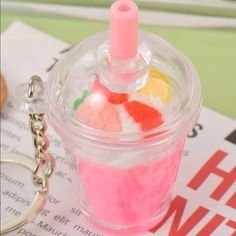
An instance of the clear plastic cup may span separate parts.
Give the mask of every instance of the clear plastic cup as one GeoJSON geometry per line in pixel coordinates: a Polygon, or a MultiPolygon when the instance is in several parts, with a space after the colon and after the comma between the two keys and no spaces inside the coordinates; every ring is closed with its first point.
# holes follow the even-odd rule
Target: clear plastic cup
{"type": "MultiPolygon", "coordinates": [[[[78,202],[86,218],[94,225],[113,234],[137,234],[146,231],[156,225],[163,217],[168,209],[171,199],[171,192],[176,178],[185,140],[188,133],[194,126],[199,115],[201,103],[201,90],[198,76],[192,63],[181,53],[163,39],[150,33],[139,31],[139,57],[136,62],[125,62],[129,72],[127,86],[122,82],[122,71],[118,74],[118,79],[113,75],[115,73],[105,59],[107,51],[108,32],[102,32],[92,36],[73,48],[63,60],[58,63],[50,75],[47,87],[49,109],[48,116],[50,123],[63,140],[67,156],[72,157],[75,162],[76,178],[74,186],[78,192],[78,202]],[[100,101],[95,92],[90,92],[90,103],[94,99],[92,106],[81,110],[86,114],[86,122],[82,122],[84,117],[77,119],[77,114],[73,108],[75,100],[82,96],[83,92],[90,89],[99,74],[102,83],[109,91],[127,93],[130,99],[145,100],[138,97],[137,92],[146,84],[149,71],[148,67],[165,74],[169,81],[171,89],[171,99],[166,103],[160,103],[160,99],[149,101],[158,105],[162,115],[163,122],[156,127],[143,130],[133,125],[133,121],[127,119],[126,126],[126,131],[120,131],[120,127],[110,125],[115,120],[111,117],[103,117],[103,127],[93,122],[93,110],[100,106],[100,101]],[[133,64],[137,70],[131,69],[133,64]],[[91,118],[91,123],[85,123],[91,118]]],[[[114,62],[118,68],[123,68],[122,62],[114,62]]],[[[115,108],[120,111],[120,105],[115,108]]],[[[108,114],[113,114],[109,109],[108,114]]]]}

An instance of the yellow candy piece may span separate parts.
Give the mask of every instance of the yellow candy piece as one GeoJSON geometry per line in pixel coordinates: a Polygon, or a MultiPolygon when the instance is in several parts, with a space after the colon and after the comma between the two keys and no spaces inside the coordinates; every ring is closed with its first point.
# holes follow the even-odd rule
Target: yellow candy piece
{"type": "Polygon", "coordinates": [[[147,95],[155,97],[160,97],[161,101],[166,104],[167,103],[171,100],[172,96],[172,90],[169,79],[161,72],[155,69],[151,68],[149,71],[149,78],[145,86],[139,90],[137,91],[145,95],[147,95]]]}

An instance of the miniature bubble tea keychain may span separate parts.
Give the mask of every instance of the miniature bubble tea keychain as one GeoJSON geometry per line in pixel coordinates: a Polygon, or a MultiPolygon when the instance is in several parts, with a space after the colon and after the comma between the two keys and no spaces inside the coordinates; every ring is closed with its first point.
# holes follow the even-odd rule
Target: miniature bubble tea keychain
{"type": "MultiPolygon", "coordinates": [[[[138,30],[138,8],[132,0],[118,0],[110,7],[110,32],[101,32],[93,35],[76,46],[53,69],[46,84],[42,83],[39,77],[35,76],[31,78],[30,85],[20,85],[16,91],[22,98],[22,108],[30,113],[31,129],[35,137],[36,153],[36,165],[32,168],[35,176],[35,181],[42,185],[42,192],[47,192],[47,180],[52,172],[54,164],[52,158],[45,152],[48,145],[37,143],[38,138],[45,137],[43,125],[39,128],[35,128],[34,123],[43,123],[43,113],[46,113],[48,121],[64,142],[67,156],[73,158],[75,164],[76,180],[73,184],[78,193],[78,204],[86,219],[97,229],[111,234],[130,235],[136,235],[146,232],[158,223],[166,215],[171,199],[171,192],[176,178],[185,140],[188,133],[194,126],[199,115],[201,103],[201,90],[198,76],[194,67],[186,57],[163,39],[153,34],[138,30]]],[[[23,224],[39,209],[40,204],[36,202],[36,206],[22,218],[13,224],[5,226],[5,231],[23,224]]],[[[42,193],[38,193],[39,202],[43,199],[42,193]]],[[[6,157],[3,161],[11,160],[6,157]]]]}

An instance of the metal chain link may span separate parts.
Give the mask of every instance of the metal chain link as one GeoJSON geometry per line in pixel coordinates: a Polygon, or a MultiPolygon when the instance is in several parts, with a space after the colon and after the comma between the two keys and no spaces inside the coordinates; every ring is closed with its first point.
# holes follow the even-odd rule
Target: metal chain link
{"type": "MultiPolygon", "coordinates": [[[[47,125],[45,121],[45,114],[43,113],[35,113],[29,115],[29,125],[33,138],[35,153],[34,157],[36,162],[33,172],[33,181],[35,185],[44,187],[45,189],[43,190],[48,191],[47,186],[42,186],[43,184],[43,180],[38,174],[42,169],[45,174],[46,180],[51,176],[55,167],[55,161],[53,157],[49,154],[46,152],[50,144],[48,139],[46,135],[47,125]]],[[[28,92],[28,98],[33,100],[34,96],[35,86],[38,84],[42,83],[42,81],[40,77],[36,76],[32,76],[29,83],[28,92]]]]}
{"type": "MultiPolygon", "coordinates": [[[[30,113],[29,116],[29,125],[33,138],[34,150],[35,148],[34,160],[28,158],[28,157],[13,153],[1,153],[1,163],[12,163],[17,164],[23,166],[32,171],[33,175],[33,182],[37,187],[41,187],[35,193],[34,199],[24,212],[11,221],[1,225],[0,230],[0,235],[10,232],[17,229],[27,223],[31,221],[43,208],[45,204],[48,194],[49,189],[48,184],[48,179],[52,174],[55,167],[55,161],[53,157],[46,152],[49,146],[49,141],[46,135],[47,125],[45,121],[45,113],[30,113]]],[[[43,83],[40,77],[36,76],[32,76],[29,83],[26,97],[29,103],[34,105],[37,103],[37,99],[43,97],[43,83]]]]}

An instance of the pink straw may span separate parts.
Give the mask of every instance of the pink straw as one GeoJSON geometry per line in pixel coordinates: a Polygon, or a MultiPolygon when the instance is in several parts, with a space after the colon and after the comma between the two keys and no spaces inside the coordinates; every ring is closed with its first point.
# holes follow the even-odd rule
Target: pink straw
{"type": "Polygon", "coordinates": [[[137,54],[138,44],[138,8],[136,4],[131,0],[119,0],[114,2],[111,8],[110,13],[110,54],[112,59],[121,60],[125,60],[133,58],[137,54]]]}

